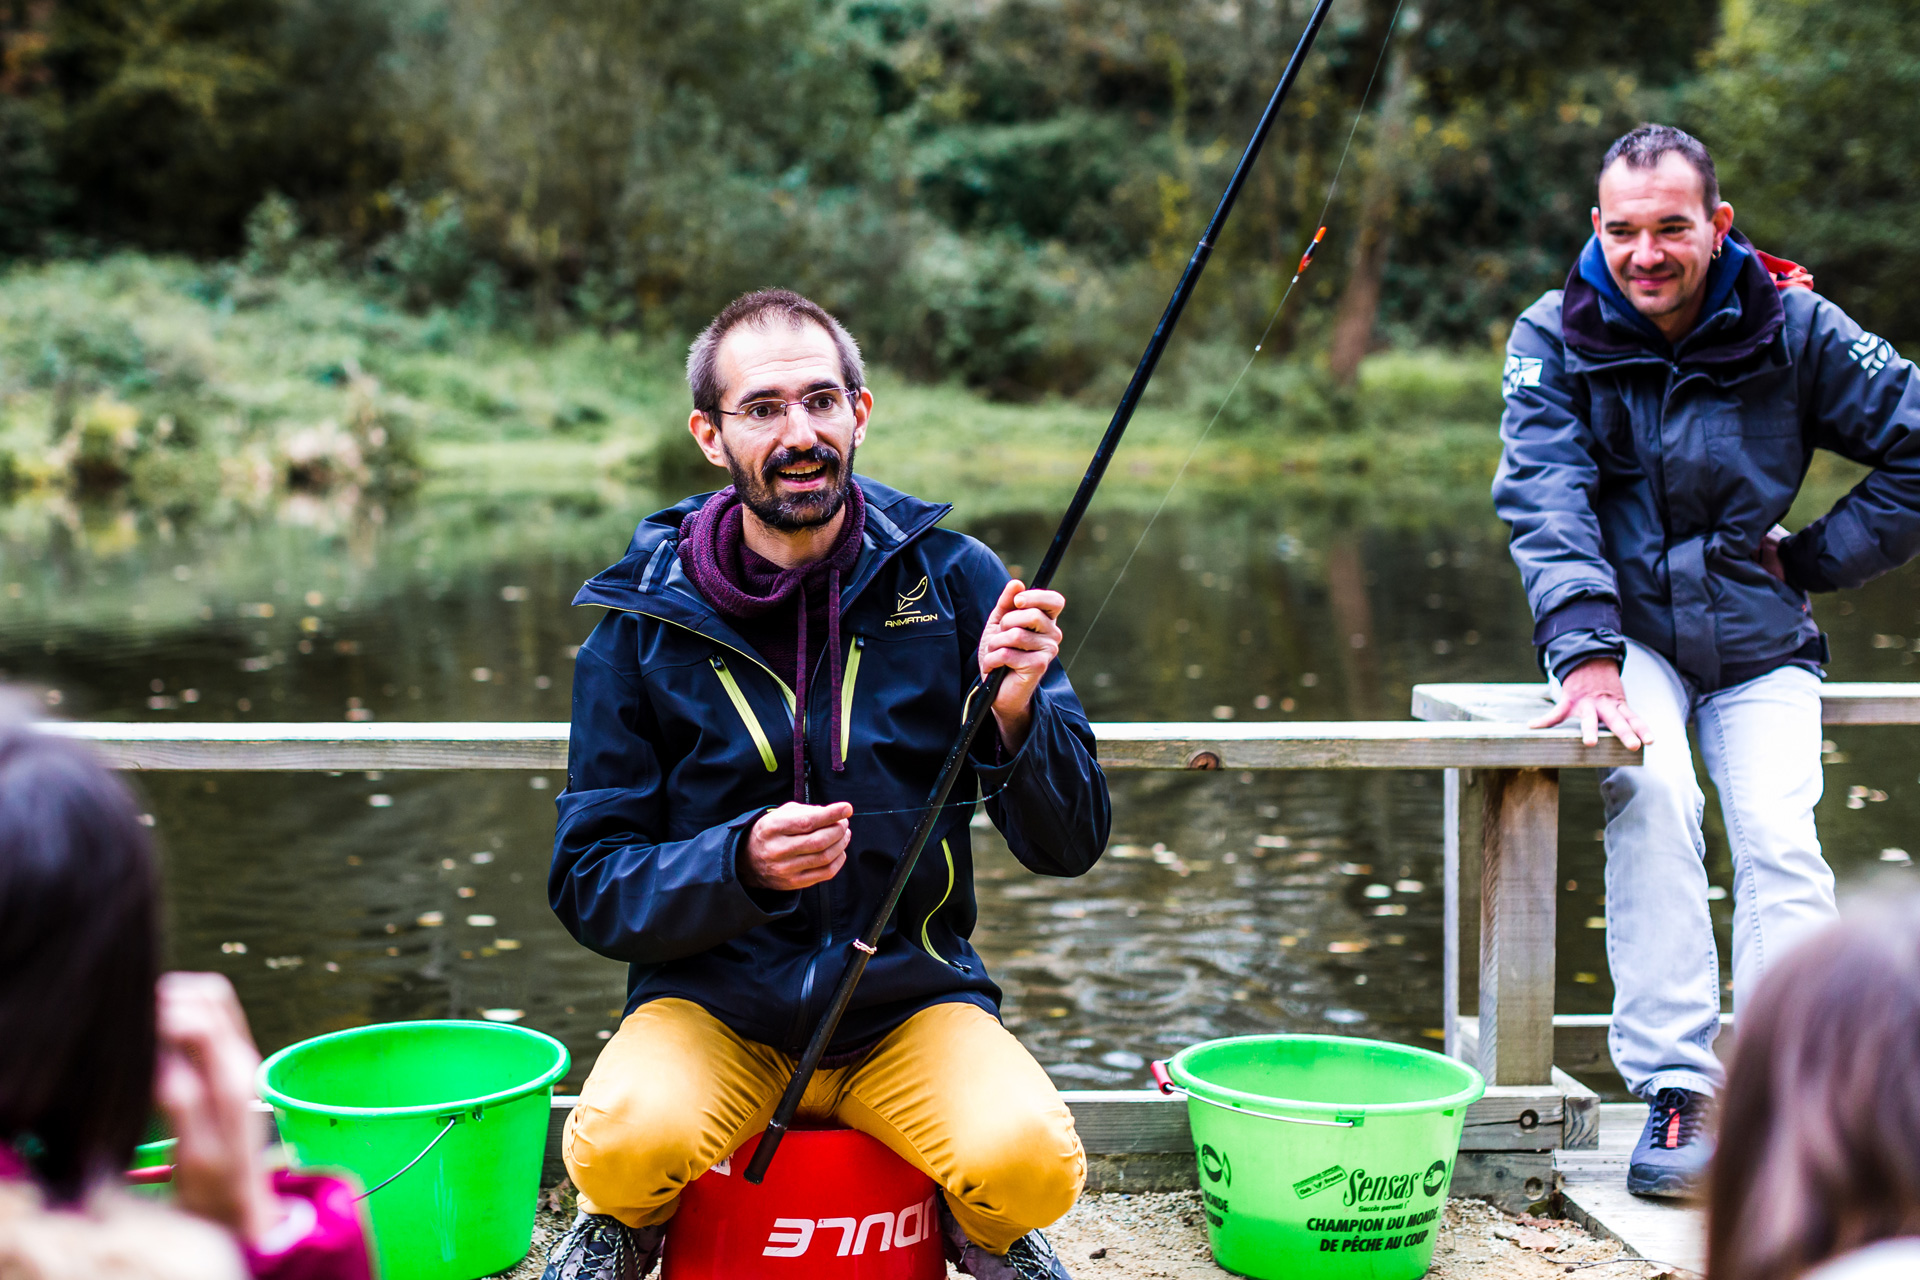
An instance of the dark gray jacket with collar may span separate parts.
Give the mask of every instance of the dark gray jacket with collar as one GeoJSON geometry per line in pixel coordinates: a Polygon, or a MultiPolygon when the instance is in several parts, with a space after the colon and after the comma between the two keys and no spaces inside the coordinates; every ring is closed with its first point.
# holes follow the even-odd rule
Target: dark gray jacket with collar
{"type": "Polygon", "coordinates": [[[1536,623],[1534,639],[1546,669],[1560,677],[1591,656],[1622,657],[1627,636],[1663,654],[1701,693],[1732,686],[1789,663],[1820,669],[1826,644],[1811,615],[1808,593],[1860,585],[1920,554],[1920,380],[1914,365],[1808,287],[1780,288],[1757,256],[1748,258],[1727,300],[1675,348],[1652,337],[1621,296],[1595,287],[1575,268],[1565,289],[1548,292],[1520,317],[1507,345],[1501,461],[1492,490],[1536,623]],[[1755,559],[1764,535],[1789,512],[1817,447],[1873,468],[1832,510],[1784,542],[1785,583],[1768,574],[1755,559]]]}

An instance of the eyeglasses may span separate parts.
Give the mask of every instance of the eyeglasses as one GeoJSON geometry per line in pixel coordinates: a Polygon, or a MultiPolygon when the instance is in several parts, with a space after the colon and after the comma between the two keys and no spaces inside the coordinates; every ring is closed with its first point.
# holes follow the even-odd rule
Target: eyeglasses
{"type": "Polygon", "coordinates": [[[716,409],[721,415],[745,417],[750,424],[768,425],[785,418],[793,407],[799,406],[814,423],[831,423],[841,420],[849,413],[853,392],[844,386],[820,387],[793,401],[785,401],[772,397],[749,401],[736,410],[716,409]]]}

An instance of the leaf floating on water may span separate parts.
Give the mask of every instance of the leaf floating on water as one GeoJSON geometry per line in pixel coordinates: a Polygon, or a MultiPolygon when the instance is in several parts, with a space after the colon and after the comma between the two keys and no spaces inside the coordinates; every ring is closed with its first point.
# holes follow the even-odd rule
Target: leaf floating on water
{"type": "Polygon", "coordinates": [[[1126,844],[1112,845],[1108,850],[1109,857],[1121,859],[1144,859],[1153,857],[1152,850],[1140,845],[1126,844]]]}
{"type": "Polygon", "coordinates": [[[1370,864],[1354,863],[1343,863],[1338,864],[1337,869],[1340,874],[1347,875],[1369,875],[1373,872],[1370,864]]]}
{"type": "Polygon", "coordinates": [[[1373,907],[1370,914],[1377,917],[1394,916],[1404,916],[1407,912],[1406,904],[1388,903],[1373,907]]]}
{"type": "Polygon", "coordinates": [[[1393,891],[1390,886],[1378,883],[1367,885],[1363,892],[1363,896],[1369,899],[1385,899],[1391,896],[1393,891]]]}
{"type": "Polygon", "coordinates": [[[1343,1025],[1350,1025],[1365,1021],[1367,1016],[1364,1012],[1350,1009],[1337,1008],[1327,1010],[1322,1014],[1326,1020],[1343,1025]]]}
{"type": "Polygon", "coordinates": [[[297,956],[288,956],[270,957],[265,960],[266,967],[272,970],[277,970],[291,968],[297,968],[303,965],[304,961],[303,957],[297,956]]]}
{"type": "Polygon", "coordinates": [[[1334,954],[1355,954],[1362,953],[1370,949],[1371,944],[1369,940],[1362,939],[1358,940],[1338,940],[1328,944],[1328,952],[1334,954]]]}
{"type": "Polygon", "coordinates": [[[512,1023],[520,1021],[525,1015],[524,1010],[508,1008],[479,1009],[480,1016],[484,1019],[493,1022],[512,1023]]]}
{"type": "Polygon", "coordinates": [[[1424,891],[1424,885],[1421,881],[1409,879],[1401,879],[1395,883],[1394,888],[1397,892],[1408,893],[1419,893],[1424,891]]]}
{"type": "Polygon", "coordinates": [[[1912,859],[1906,850],[1898,848],[1886,848],[1881,850],[1878,856],[1880,861],[1885,862],[1906,865],[1911,865],[1912,859]]]}
{"type": "Polygon", "coordinates": [[[1266,849],[1286,849],[1291,847],[1291,839],[1284,835],[1263,835],[1255,835],[1254,842],[1256,847],[1266,849]]]}
{"type": "Polygon", "coordinates": [[[444,924],[444,913],[437,911],[424,912],[416,917],[416,924],[421,927],[438,927],[444,924]]]}
{"type": "Polygon", "coordinates": [[[1585,923],[1585,927],[1589,929],[1603,930],[1608,926],[1604,916],[1588,917],[1585,923]]]}
{"type": "Polygon", "coordinates": [[[483,914],[474,914],[466,917],[466,922],[470,927],[483,928],[492,928],[497,924],[497,920],[493,915],[483,914]]]}
{"type": "Polygon", "coordinates": [[[391,807],[394,802],[392,796],[387,794],[374,794],[369,796],[367,802],[370,807],[379,808],[391,807]]]}
{"type": "Polygon", "coordinates": [[[494,860],[494,854],[488,851],[480,851],[471,854],[469,859],[473,864],[480,865],[484,865],[490,863],[494,860]]]}
{"type": "Polygon", "coordinates": [[[514,939],[496,938],[493,945],[498,951],[511,951],[520,949],[522,945],[521,941],[514,939]]]}
{"type": "Polygon", "coordinates": [[[246,954],[247,946],[244,942],[235,941],[231,942],[224,942],[220,945],[220,949],[223,954],[246,954]]]}

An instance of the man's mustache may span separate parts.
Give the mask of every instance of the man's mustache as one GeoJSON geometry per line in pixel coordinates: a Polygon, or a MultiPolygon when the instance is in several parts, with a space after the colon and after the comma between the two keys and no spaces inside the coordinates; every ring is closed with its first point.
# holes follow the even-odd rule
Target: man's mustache
{"type": "Polygon", "coordinates": [[[802,450],[780,449],[763,464],[762,479],[770,484],[776,480],[778,472],[788,468],[809,464],[817,464],[825,467],[830,473],[837,474],[841,458],[837,450],[825,445],[818,445],[802,450]]]}

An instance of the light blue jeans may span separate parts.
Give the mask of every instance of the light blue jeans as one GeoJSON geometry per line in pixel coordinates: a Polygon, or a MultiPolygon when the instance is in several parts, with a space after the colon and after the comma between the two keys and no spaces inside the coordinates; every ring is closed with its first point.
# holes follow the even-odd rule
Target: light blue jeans
{"type": "Polygon", "coordinates": [[[1671,1086],[1712,1094],[1724,1076],[1712,1049],[1722,1005],[1718,957],[1708,903],[1702,828],[1704,797],[1695,772],[1688,728],[1694,726],[1706,768],[1721,797],[1733,866],[1732,964],[1735,1014],[1766,968],[1803,936],[1836,916],[1833,875],[1822,857],[1813,815],[1823,789],[1820,679],[1801,667],[1784,667],[1742,684],[1702,696],[1659,654],[1630,640],[1621,673],[1629,704],[1655,737],[1642,765],[1605,771],[1600,782],[1605,811],[1607,953],[1616,995],[1609,1044],[1614,1063],[1631,1092],[1644,1098],[1671,1086]]]}

